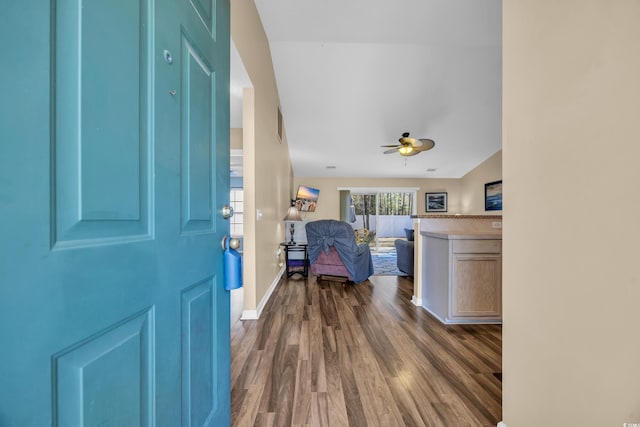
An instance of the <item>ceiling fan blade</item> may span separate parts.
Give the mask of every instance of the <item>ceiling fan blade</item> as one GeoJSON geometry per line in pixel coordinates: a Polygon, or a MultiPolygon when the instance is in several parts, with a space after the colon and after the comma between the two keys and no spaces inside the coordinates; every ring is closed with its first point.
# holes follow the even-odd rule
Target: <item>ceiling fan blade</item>
{"type": "Polygon", "coordinates": [[[435,146],[435,142],[433,140],[429,139],[419,139],[420,143],[418,146],[414,146],[414,149],[418,151],[426,151],[431,149],[435,146]]]}
{"type": "Polygon", "coordinates": [[[404,132],[399,140],[400,145],[383,145],[380,147],[394,147],[383,152],[386,154],[390,154],[396,152],[405,157],[414,156],[420,153],[420,152],[430,150],[435,146],[435,142],[430,139],[418,139],[410,137],[408,132],[404,132]]]}

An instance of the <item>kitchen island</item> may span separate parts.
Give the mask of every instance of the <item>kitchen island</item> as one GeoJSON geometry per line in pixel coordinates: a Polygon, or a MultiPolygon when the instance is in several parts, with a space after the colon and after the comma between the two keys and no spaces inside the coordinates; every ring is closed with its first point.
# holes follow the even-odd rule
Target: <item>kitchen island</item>
{"type": "Polygon", "coordinates": [[[420,242],[422,246],[420,253],[421,261],[420,275],[415,278],[420,289],[422,306],[445,324],[472,323],[502,323],[501,279],[502,261],[502,240],[501,229],[486,231],[420,231],[420,242]]]}

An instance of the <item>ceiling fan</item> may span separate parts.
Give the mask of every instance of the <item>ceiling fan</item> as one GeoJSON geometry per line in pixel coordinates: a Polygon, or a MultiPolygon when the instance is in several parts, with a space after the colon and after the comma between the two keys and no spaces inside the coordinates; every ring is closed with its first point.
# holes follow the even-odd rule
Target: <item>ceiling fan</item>
{"type": "Polygon", "coordinates": [[[435,142],[430,139],[418,139],[410,137],[408,132],[404,132],[399,140],[400,144],[388,145],[382,145],[382,147],[394,147],[383,152],[384,154],[388,154],[396,152],[403,156],[413,156],[420,153],[420,152],[430,150],[435,146],[435,142]]]}

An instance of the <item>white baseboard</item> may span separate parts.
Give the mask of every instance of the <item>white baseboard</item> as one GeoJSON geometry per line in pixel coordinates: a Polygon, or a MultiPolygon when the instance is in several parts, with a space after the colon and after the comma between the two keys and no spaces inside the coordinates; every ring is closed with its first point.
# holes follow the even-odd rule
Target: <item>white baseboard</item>
{"type": "Polygon", "coordinates": [[[426,306],[422,308],[429,313],[434,317],[444,324],[448,324],[449,323],[434,311],[428,307],[426,307],[426,306]]]}
{"type": "Polygon", "coordinates": [[[413,305],[420,307],[422,306],[422,300],[415,297],[415,295],[413,295],[411,301],[413,305]]]}
{"type": "Polygon", "coordinates": [[[241,315],[240,320],[258,320],[259,316],[257,310],[244,310],[241,315]]]}
{"type": "Polygon", "coordinates": [[[505,423],[502,421],[500,421],[497,425],[497,427],[507,427],[506,423],[505,423]]]}
{"type": "Polygon", "coordinates": [[[255,310],[244,310],[241,315],[240,320],[258,320],[265,306],[268,301],[284,273],[285,267],[283,266],[277,275],[255,310]]]}
{"type": "MultiPolygon", "coordinates": [[[[425,306],[421,307],[428,312],[442,323],[446,325],[454,325],[477,324],[502,324],[502,320],[491,320],[493,319],[485,320],[476,318],[467,320],[463,319],[458,319],[452,320],[448,318],[443,318],[437,313],[433,310],[425,306]]],[[[498,427],[507,427],[505,425],[498,427]]]]}

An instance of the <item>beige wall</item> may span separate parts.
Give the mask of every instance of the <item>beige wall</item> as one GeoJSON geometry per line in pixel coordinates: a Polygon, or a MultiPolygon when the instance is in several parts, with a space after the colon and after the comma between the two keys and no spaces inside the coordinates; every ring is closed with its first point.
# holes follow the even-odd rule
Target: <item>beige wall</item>
{"type": "Polygon", "coordinates": [[[294,177],[294,185],[291,197],[294,198],[298,185],[306,185],[320,190],[316,212],[303,213],[306,219],[312,220],[319,219],[339,219],[339,187],[377,188],[382,187],[407,187],[418,188],[418,199],[417,214],[425,214],[424,197],[425,191],[444,191],[448,192],[449,213],[459,212],[459,180],[455,179],[399,179],[377,178],[328,178],[306,177],[294,177]]]}
{"type": "Polygon", "coordinates": [[[232,150],[237,149],[242,149],[243,147],[243,130],[240,128],[231,128],[230,131],[230,147],[232,150]]]}
{"type": "Polygon", "coordinates": [[[458,213],[475,215],[482,214],[493,214],[500,215],[502,212],[484,212],[484,184],[490,182],[502,179],[502,151],[499,151],[460,179],[429,179],[347,178],[294,177],[291,198],[294,198],[298,185],[305,185],[320,189],[320,193],[316,212],[304,213],[305,219],[339,219],[339,193],[338,188],[347,187],[375,188],[380,187],[405,187],[418,188],[418,199],[417,214],[425,214],[425,192],[448,192],[448,214],[454,214],[458,213]]]}
{"type": "Polygon", "coordinates": [[[503,14],[503,166],[506,202],[503,217],[504,280],[503,415],[508,427],[572,426],[595,427],[640,423],[640,346],[639,331],[640,273],[638,267],[640,184],[640,125],[640,3],[636,0],[585,0],[575,1],[505,0],[503,14]]]}
{"type": "Polygon", "coordinates": [[[245,279],[244,311],[255,310],[280,271],[276,254],[284,235],[282,219],[289,204],[289,195],[291,187],[291,172],[286,135],[280,140],[277,134],[277,109],[279,101],[269,46],[253,0],[233,0],[231,4],[231,35],[253,85],[253,89],[245,89],[243,96],[243,126],[245,211],[244,218],[245,231],[244,246],[245,279]],[[257,218],[257,209],[263,213],[261,218],[257,218]]]}
{"type": "Polygon", "coordinates": [[[461,211],[466,214],[473,215],[495,214],[500,215],[501,211],[485,211],[484,196],[484,184],[487,183],[497,181],[502,179],[502,150],[500,150],[464,176],[460,181],[460,199],[461,211]]]}

